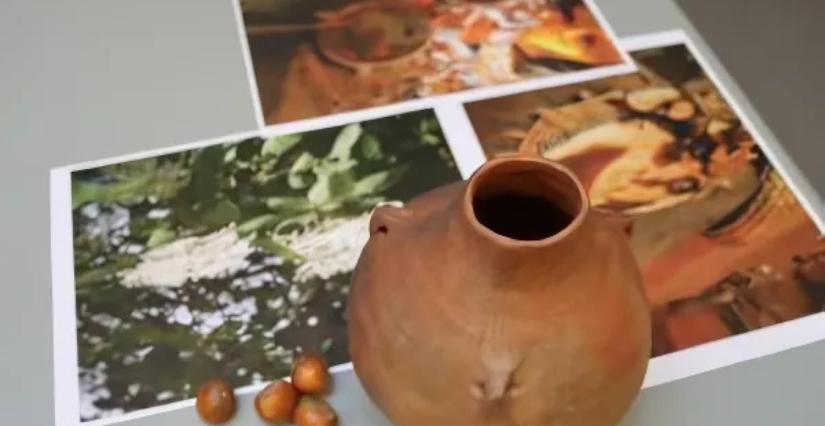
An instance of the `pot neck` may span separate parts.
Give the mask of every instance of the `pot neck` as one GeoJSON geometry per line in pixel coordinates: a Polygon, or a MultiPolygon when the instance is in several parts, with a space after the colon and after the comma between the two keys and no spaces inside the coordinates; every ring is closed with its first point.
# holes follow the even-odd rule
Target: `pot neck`
{"type": "Polygon", "coordinates": [[[508,158],[489,161],[477,170],[469,180],[455,212],[455,223],[471,245],[468,249],[478,254],[480,262],[493,262],[503,270],[511,270],[539,261],[545,261],[549,269],[558,266],[569,267],[567,260],[580,254],[580,249],[587,246],[588,235],[591,224],[591,211],[585,190],[572,172],[559,164],[538,158],[508,158]]]}

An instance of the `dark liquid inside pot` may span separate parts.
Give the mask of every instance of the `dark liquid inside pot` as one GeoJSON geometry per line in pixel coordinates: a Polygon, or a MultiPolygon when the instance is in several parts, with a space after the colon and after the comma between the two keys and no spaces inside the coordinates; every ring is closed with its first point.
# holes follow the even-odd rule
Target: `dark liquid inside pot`
{"type": "Polygon", "coordinates": [[[517,194],[498,194],[485,197],[479,197],[473,201],[473,208],[476,219],[484,226],[499,235],[512,239],[526,241],[533,241],[548,238],[560,232],[570,225],[574,218],[570,213],[562,209],[554,202],[546,198],[517,194]]]}

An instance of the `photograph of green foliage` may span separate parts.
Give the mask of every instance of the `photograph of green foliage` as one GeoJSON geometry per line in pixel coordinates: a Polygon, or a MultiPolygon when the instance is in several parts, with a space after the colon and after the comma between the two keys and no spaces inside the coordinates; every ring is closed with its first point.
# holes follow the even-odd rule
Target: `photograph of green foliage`
{"type": "Polygon", "coordinates": [[[104,418],[192,398],[200,382],[214,376],[226,377],[234,387],[254,385],[287,375],[294,355],[306,351],[322,352],[332,365],[348,364],[345,303],[353,267],[368,236],[367,225],[372,209],[383,203],[401,203],[432,188],[461,178],[434,112],[429,110],[296,134],[254,138],[73,172],[71,177],[80,414],[81,422],[104,418]]]}

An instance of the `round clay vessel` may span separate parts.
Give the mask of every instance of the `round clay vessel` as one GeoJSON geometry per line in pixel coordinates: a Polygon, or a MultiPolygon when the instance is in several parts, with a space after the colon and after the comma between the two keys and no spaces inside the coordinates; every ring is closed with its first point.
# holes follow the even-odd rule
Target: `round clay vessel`
{"type": "Polygon", "coordinates": [[[369,240],[356,267],[348,305],[350,352],[356,373],[369,397],[397,426],[611,426],[620,420],[640,390],[650,354],[651,338],[649,312],[640,282],[640,274],[620,221],[590,208],[585,191],[570,170],[556,163],[537,158],[505,158],[487,162],[468,179],[429,192],[400,207],[378,207],[371,218],[369,240]]]}

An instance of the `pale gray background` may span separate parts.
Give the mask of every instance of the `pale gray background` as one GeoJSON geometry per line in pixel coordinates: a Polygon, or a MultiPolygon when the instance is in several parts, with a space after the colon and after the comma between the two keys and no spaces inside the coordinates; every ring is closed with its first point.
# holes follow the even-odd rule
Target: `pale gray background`
{"type": "MultiPolygon", "coordinates": [[[[0,238],[0,424],[9,426],[52,425],[53,417],[48,170],[53,167],[228,134],[256,127],[230,0],[7,0],[0,2],[0,218],[3,226],[0,238]]],[[[825,174],[818,164],[825,156],[822,132],[825,91],[822,19],[825,15],[825,3],[815,0],[682,0],[684,8],[714,50],[714,69],[723,62],[753,103],[748,112],[759,111],[758,130],[781,142],[787,154],[807,176],[806,192],[821,194],[816,208],[823,212],[821,195],[825,192],[825,174]]],[[[825,342],[645,391],[622,426],[707,425],[820,425],[824,424],[825,342]]],[[[668,0],[597,0],[619,34],[623,36],[682,27],[693,32],[684,15],[668,0]]],[[[200,424],[192,408],[127,423],[131,426],[192,426],[200,424]]],[[[343,426],[383,425],[371,420],[376,413],[358,408],[351,396],[333,401],[344,416],[343,426]]],[[[235,426],[261,425],[250,408],[251,397],[245,397],[235,426]]],[[[732,87],[736,97],[742,99],[742,91],[732,87]]]]}

